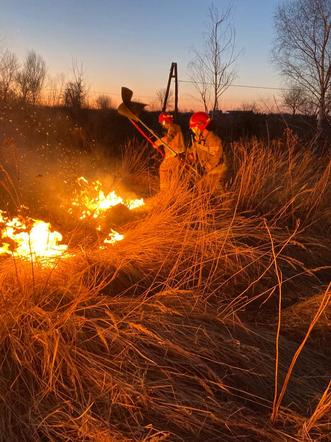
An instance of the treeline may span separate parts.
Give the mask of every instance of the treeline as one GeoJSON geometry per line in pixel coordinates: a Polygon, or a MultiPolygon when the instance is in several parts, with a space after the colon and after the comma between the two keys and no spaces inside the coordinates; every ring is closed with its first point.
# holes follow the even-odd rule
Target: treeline
{"type": "MultiPolygon", "coordinates": [[[[53,78],[47,75],[47,68],[45,60],[33,50],[29,52],[23,62],[20,62],[15,54],[9,50],[5,50],[0,55],[0,105],[11,105],[16,103],[25,104],[43,104],[55,106],[64,106],[74,109],[80,109],[84,107],[89,107],[88,87],[84,78],[82,67],[73,64],[71,79],[66,82],[63,74],[53,78]]],[[[110,97],[101,94],[95,101],[94,105],[101,109],[109,108],[111,105],[110,97]]]]}
{"type": "MultiPolygon", "coordinates": [[[[18,142],[26,144],[34,143],[38,144],[65,143],[83,149],[93,149],[96,144],[101,145],[112,155],[121,154],[123,144],[135,137],[140,141],[144,140],[124,117],[120,116],[112,106],[111,99],[105,95],[100,95],[93,104],[89,102],[88,89],[83,74],[83,69],[73,65],[73,74],[71,80],[66,82],[63,75],[51,81],[47,76],[47,69],[45,60],[34,51],[30,51],[21,64],[13,52],[5,50],[0,57],[0,143],[7,138],[12,138],[18,142]]],[[[216,130],[225,143],[234,141],[247,137],[256,137],[269,143],[272,139],[279,138],[286,129],[291,129],[301,140],[305,141],[318,151],[328,150],[331,144],[330,125],[322,136],[316,137],[317,115],[301,114],[267,114],[249,110],[222,113],[216,111],[213,116],[216,130]]],[[[152,129],[160,134],[161,129],[157,121],[158,112],[144,112],[142,118],[152,129]]],[[[189,113],[180,113],[174,117],[183,129],[187,144],[191,143],[188,127],[189,113]]]]}
{"type": "MultiPolygon", "coordinates": [[[[17,145],[22,145],[27,147],[64,145],[81,150],[92,151],[96,147],[101,148],[108,156],[116,156],[121,155],[123,148],[129,140],[145,141],[144,139],[125,117],[121,116],[116,109],[110,108],[101,109],[89,108],[74,109],[64,106],[51,106],[15,103],[0,106],[0,146],[5,139],[13,139],[17,145]]],[[[316,118],[302,115],[260,114],[245,111],[239,112],[221,113],[214,118],[215,129],[225,144],[242,139],[255,137],[264,141],[267,145],[274,139],[280,138],[286,129],[290,129],[302,141],[320,152],[327,150],[330,146],[330,134],[323,140],[314,138],[316,127],[316,118]]],[[[144,111],[140,117],[152,130],[161,135],[162,130],[158,122],[158,112],[150,112],[144,111]]],[[[182,128],[186,141],[186,145],[190,145],[189,119],[192,113],[179,113],[175,118],[182,128]]]]}

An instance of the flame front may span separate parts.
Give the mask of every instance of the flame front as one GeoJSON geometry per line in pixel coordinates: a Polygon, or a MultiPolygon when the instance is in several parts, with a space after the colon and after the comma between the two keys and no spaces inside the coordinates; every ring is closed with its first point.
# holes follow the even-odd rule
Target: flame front
{"type": "Polygon", "coordinates": [[[120,204],[125,205],[130,211],[144,205],[144,199],[122,199],[114,190],[107,194],[102,189],[102,183],[98,180],[89,183],[85,177],[80,177],[77,181],[81,189],[72,202],[72,206],[76,207],[80,212],[79,218],[82,220],[88,218],[97,218],[111,208],[120,204]]]}
{"type": "Polygon", "coordinates": [[[30,218],[22,219],[15,217],[10,219],[4,212],[0,210],[0,234],[1,240],[0,255],[9,254],[25,259],[36,261],[41,259],[50,261],[56,257],[62,256],[69,246],[58,243],[62,241],[62,234],[56,231],[51,231],[50,223],[30,218]]]}

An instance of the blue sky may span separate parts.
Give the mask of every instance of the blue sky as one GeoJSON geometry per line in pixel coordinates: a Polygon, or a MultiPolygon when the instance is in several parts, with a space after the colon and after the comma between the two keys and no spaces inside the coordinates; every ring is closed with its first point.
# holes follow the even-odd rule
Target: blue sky
{"type": "MultiPolygon", "coordinates": [[[[19,0],[0,0],[0,49],[8,49],[16,53],[19,59],[23,60],[28,51],[33,49],[45,59],[49,74],[53,76],[64,72],[66,79],[70,79],[73,62],[83,66],[85,76],[92,96],[107,92],[115,102],[120,100],[120,87],[127,86],[134,90],[135,96],[149,103],[155,100],[156,90],[166,87],[171,62],[178,62],[179,79],[188,79],[187,65],[193,56],[193,48],[201,50],[208,26],[208,8],[212,2],[199,0],[19,0]]],[[[232,15],[236,31],[237,50],[242,49],[236,68],[238,74],[234,84],[281,87],[281,80],[270,60],[270,53],[273,37],[273,16],[278,0],[232,0],[232,15]]],[[[232,108],[246,102],[271,99],[278,91],[231,87],[224,96],[223,108],[232,108]]],[[[179,83],[180,107],[196,106],[197,102],[189,98],[195,93],[189,84],[179,83]]],[[[220,12],[229,5],[228,1],[214,0],[214,4],[220,12]]]]}

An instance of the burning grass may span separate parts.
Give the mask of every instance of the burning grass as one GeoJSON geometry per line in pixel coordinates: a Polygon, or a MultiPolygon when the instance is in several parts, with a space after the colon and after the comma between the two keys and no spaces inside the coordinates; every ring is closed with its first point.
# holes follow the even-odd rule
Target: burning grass
{"type": "MultiPolygon", "coordinates": [[[[112,244],[104,243],[104,237],[97,239],[87,247],[73,248],[71,256],[46,268],[10,257],[2,260],[0,271],[1,306],[0,315],[1,372],[0,381],[0,439],[14,441],[57,440],[94,441],[182,441],[201,440],[298,441],[310,437],[314,440],[327,441],[331,430],[329,389],[331,356],[323,338],[329,317],[328,263],[330,259],[330,241],[322,236],[318,218],[323,219],[323,231],[330,229],[329,168],[307,153],[304,168],[313,167],[314,172],[306,180],[304,190],[312,203],[300,198],[302,164],[278,149],[268,153],[257,143],[237,164],[235,177],[222,194],[215,196],[187,188],[186,183],[174,182],[167,193],[148,199],[139,217],[121,225],[122,240],[112,244]],[[291,170],[286,178],[275,170],[291,170]],[[271,185],[261,163],[269,169],[271,185]],[[292,179],[292,189],[289,195],[288,179],[292,179]],[[321,292],[317,299],[316,286],[321,292]]],[[[236,145],[237,152],[245,147],[236,145]]]]}
{"type": "Polygon", "coordinates": [[[77,181],[80,187],[80,189],[73,199],[72,204],[73,208],[70,208],[71,214],[76,208],[79,212],[79,219],[93,218],[97,219],[108,210],[121,204],[128,208],[129,210],[133,210],[144,205],[144,198],[134,199],[124,199],[113,190],[107,194],[105,194],[102,184],[99,180],[94,181],[90,183],[88,181],[85,177],[79,177],[77,181]]]}
{"type": "Polygon", "coordinates": [[[59,244],[62,240],[62,234],[56,231],[52,231],[50,224],[41,220],[37,220],[26,217],[17,217],[11,218],[4,212],[0,210],[0,231],[2,244],[0,248],[0,255],[11,255],[15,258],[42,262],[47,265],[51,263],[54,258],[66,256],[67,245],[63,244],[59,244]]]}

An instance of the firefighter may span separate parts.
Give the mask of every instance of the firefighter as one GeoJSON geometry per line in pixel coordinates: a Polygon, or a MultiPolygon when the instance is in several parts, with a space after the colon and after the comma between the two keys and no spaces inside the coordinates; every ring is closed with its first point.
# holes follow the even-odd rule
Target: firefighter
{"type": "Polygon", "coordinates": [[[193,133],[194,137],[192,146],[190,150],[190,155],[192,159],[197,165],[201,171],[203,176],[200,182],[202,186],[212,193],[214,193],[218,186],[224,183],[225,175],[227,170],[226,161],[221,140],[212,129],[212,121],[208,114],[204,112],[196,112],[190,117],[189,126],[193,133]]]}
{"type": "Polygon", "coordinates": [[[164,190],[168,187],[173,176],[180,173],[181,165],[180,155],[185,152],[185,145],[182,131],[179,125],[173,122],[173,117],[170,113],[161,112],[159,116],[158,121],[165,130],[166,134],[154,143],[155,149],[163,145],[164,151],[164,158],[159,168],[160,186],[160,190],[164,190]]]}

